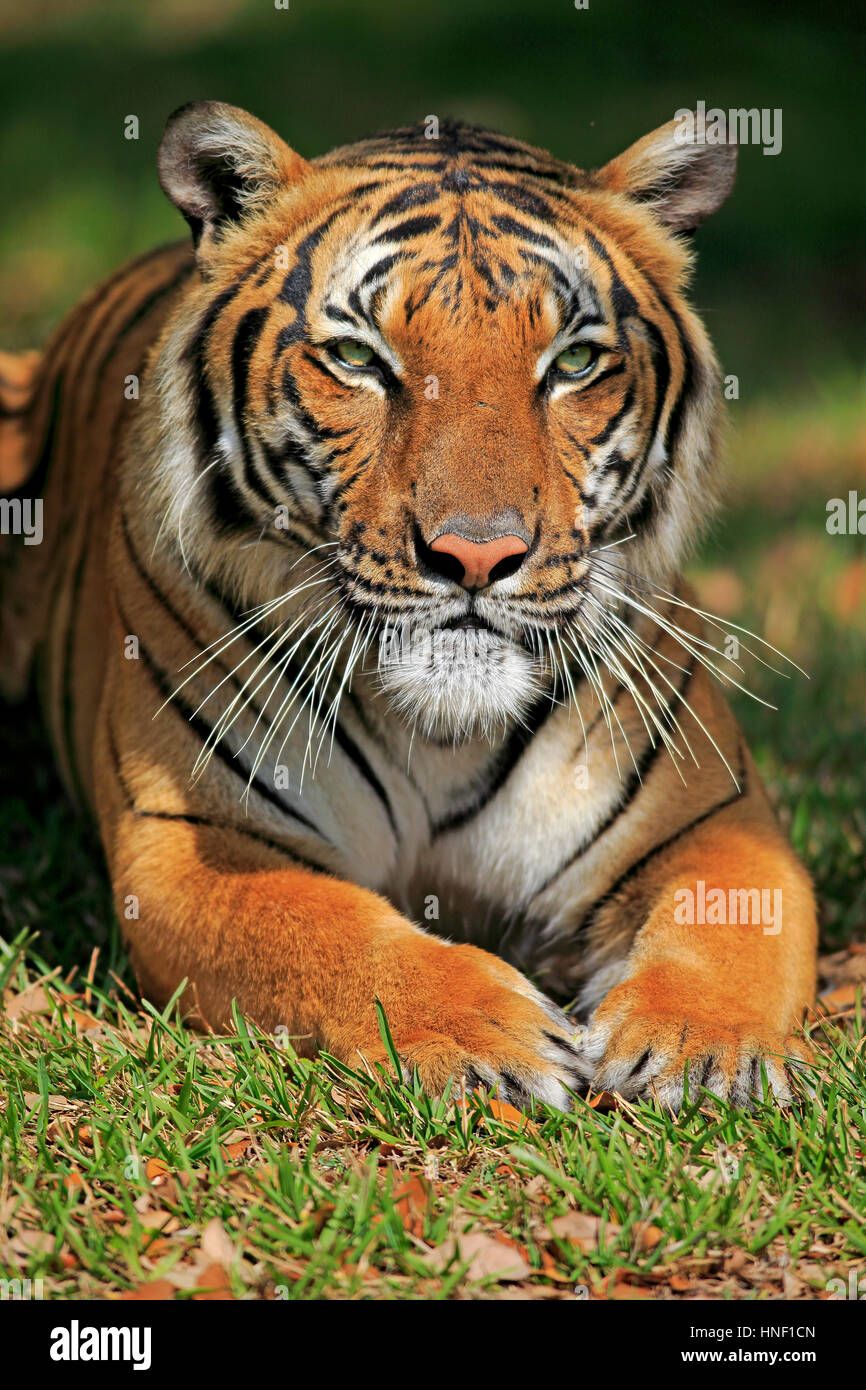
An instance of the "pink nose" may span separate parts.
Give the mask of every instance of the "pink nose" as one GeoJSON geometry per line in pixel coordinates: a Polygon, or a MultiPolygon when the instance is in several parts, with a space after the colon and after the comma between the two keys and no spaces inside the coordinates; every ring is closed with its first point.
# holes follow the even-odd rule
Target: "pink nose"
{"type": "Polygon", "coordinates": [[[483,542],[475,542],[456,534],[446,533],[433,541],[430,547],[432,551],[452,556],[463,569],[463,577],[459,582],[467,589],[481,589],[490,582],[491,573],[500,562],[511,557],[522,556],[527,552],[528,546],[519,536],[511,535],[483,542]]]}

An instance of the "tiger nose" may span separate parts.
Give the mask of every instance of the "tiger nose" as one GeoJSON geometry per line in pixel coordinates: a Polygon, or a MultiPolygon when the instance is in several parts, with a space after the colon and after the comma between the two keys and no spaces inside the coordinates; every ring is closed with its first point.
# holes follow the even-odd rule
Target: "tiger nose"
{"type": "Polygon", "coordinates": [[[520,565],[529,547],[523,539],[516,535],[507,535],[485,541],[474,541],[458,534],[448,532],[439,536],[429,546],[427,560],[431,567],[444,577],[455,580],[465,588],[472,590],[484,588],[488,584],[513,573],[520,565]]]}

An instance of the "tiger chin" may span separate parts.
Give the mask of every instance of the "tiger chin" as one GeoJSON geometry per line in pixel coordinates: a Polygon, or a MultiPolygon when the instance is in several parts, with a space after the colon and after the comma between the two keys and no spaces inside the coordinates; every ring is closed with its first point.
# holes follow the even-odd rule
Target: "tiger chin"
{"type": "Polygon", "coordinates": [[[158,154],[158,178],[192,235],[126,265],[68,316],[45,351],[0,360],[0,474],[9,516],[43,500],[41,545],[3,535],[0,670],[8,698],[23,696],[34,671],[63,778],[74,800],[99,823],[119,919],[143,995],[162,1005],[180,989],[189,1020],[221,1029],[237,1003],[261,1028],[287,1030],[303,1055],[325,1050],[353,1066],[387,1060],[375,1005],[381,1001],[403,1069],[435,1094],[460,1081],[522,1106],[535,1099],[566,1107],[589,1086],[678,1105],[704,1091],[745,1106],[767,1088],[782,1102],[792,1096],[791,1069],[809,1060],[796,1029],[815,988],[816,921],[812,886],[777,827],[754,764],[721,691],[743,675],[733,652],[757,642],[698,610],[679,569],[713,511],[718,475],[720,375],[710,342],[686,295],[692,232],[731,192],[736,153],[673,120],[597,170],[586,171],[509,137],[444,121],[436,141],[410,126],[306,160],[254,117],[221,103],[192,103],[170,118],[158,154]],[[704,920],[708,901],[732,904],[726,916],[704,920]],[[764,898],[780,905],[770,926],[759,918],[764,898]]]}
{"type": "Polygon", "coordinates": [[[543,686],[540,663],[513,634],[500,633],[476,621],[463,619],[457,627],[401,629],[395,634],[386,631],[382,637],[379,670],[382,687],[395,714],[419,729],[423,737],[445,743],[457,743],[481,736],[492,740],[524,717],[543,686]]]}

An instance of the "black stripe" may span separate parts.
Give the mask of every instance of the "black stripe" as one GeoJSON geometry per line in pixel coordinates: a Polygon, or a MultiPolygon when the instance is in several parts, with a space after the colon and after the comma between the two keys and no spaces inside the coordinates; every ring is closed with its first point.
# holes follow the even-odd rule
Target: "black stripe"
{"type": "Polygon", "coordinates": [[[296,342],[306,334],[306,307],[312,286],[312,273],[311,260],[314,251],[337,217],[347,210],[344,206],[335,209],[302,240],[297,249],[295,263],[286,275],[279,293],[279,299],[295,309],[295,319],[289,327],[282,330],[278,343],[278,349],[290,342],[296,342]]]}
{"type": "Polygon", "coordinates": [[[630,383],[621,406],[609,419],[600,433],[589,441],[591,446],[598,446],[606,443],[632,407],[634,402],[634,387],[630,383]]]}
{"type": "Polygon", "coordinates": [[[293,849],[281,842],[249,828],[232,823],[218,822],[199,815],[142,809],[135,804],[135,799],[123,774],[112,725],[109,720],[107,727],[109,753],[126,808],[139,818],[185,823],[212,829],[239,834],[256,841],[314,872],[330,872],[329,870],[299,854],[293,849]]]}
{"type": "Polygon", "coordinates": [[[269,509],[273,509],[278,500],[269,494],[255,466],[245,422],[249,376],[251,361],[269,314],[268,307],[255,307],[246,311],[236,328],[232,342],[231,365],[233,416],[240,443],[244,468],[244,480],[248,489],[269,509]]]}
{"type": "Polygon", "coordinates": [[[419,236],[431,231],[441,224],[441,216],[437,214],[428,214],[410,218],[392,227],[385,229],[374,238],[374,244],[385,242],[399,242],[419,236]]]}
{"type": "MultiPolygon", "coordinates": [[[[201,650],[201,641],[158,586],[153,578],[143,565],[131,536],[125,511],[120,510],[121,531],[128,554],[139,577],[148,590],[150,596],[156,605],[166,611],[171,619],[196,649],[201,650]]],[[[218,662],[222,670],[226,669],[222,663],[218,662]]]]}
{"type": "Polygon", "coordinates": [[[100,389],[103,383],[103,374],[108,362],[124,339],[138,324],[144,320],[155,306],[191,275],[196,268],[193,261],[178,271],[168,282],[164,282],[154,289],[141,301],[116,333],[101,355],[94,377],[96,385],[89,405],[87,419],[92,422],[100,397],[100,389]]]}
{"type": "MultiPolygon", "coordinates": [[[[175,691],[167,676],[155,662],[139,638],[139,654],[160,694],[189,725],[204,745],[213,731],[211,726],[175,691]]],[[[248,777],[244,778],[237,761],[220,742],[212,744],[214,754],[224,766],[240,779],[246,782],[283,814],[304,824],[324,842],[329,843],[316,824],[300,811],[287,805],[278,794],[276,790],[257,773],[250,782],[248,777]]],[[[118,613],[127,634],[133,632],[118,605],[118,613]]]]}
{"type": "MultiPolygon", "coordinates": [[[[382,804],[394,834],[399,840],[399,833],[391,802],[382,783],[362,751],[337,720],[334,731],[334,740],[352,763],[382,804]]],[[[202,647],[199,640],[157,587],[153,579],[143,568],[129,534],[126,518],[122,515],[122,527],[130,556],[139,574],[155,601],[166,610],[195,647],[202,647]]],[[[284,671],[290,680],[293,672],[298,670],[297,663],[293,661],[284,671]]],[[[225,609],[225,602],[220,594],[211,590],[211,596],[225,609]]],[[[258,637],[267,637],[257,627],[250,630],[258,644],[258,637]]],[[[263,713],[253,701],[250,708],[260,719],[263,713]]],[[[231,683],[237,691],[241,688],[234,678],[231,683]]],[[[227,669],[223,663],[218,661],[221,670],[227,669]]],[[[303,816],[293,812],[298,819],[304,820],[303,816]]]]}
{"type": "MultiPolygon", "coordinates": [[[[630,774],[623,787],[620,799],[605,819],[596,829],[588,840],[584,840],[569,858],[538,888],[533,891],[532,898],[538,897],[550,888],[555,881],[568,871],[596,845],[599,840],[628,810],[644,785],[644,778],[648,776],[665,745],[659,735],[654,743],[648,738],[636,767],[632,766],[630,774]]],[[[696,661],[693,656],[680,681],[673,704],[666,706],[672,715],[682,703],[696,667],[696,661]]]]}
{"type": "Polygon", "coordinates": [[[696,817],[664,840],[654,846],[622,873],[612,886],[588,909],[578,928],[581,933],[591,929],[604,907],[621,893],[622,889],[655,858],[697,827],[734,803],[747,793],[745,752],[741,743],[740,752],[739,779],[740,785],[727,797],[696,817]]]}
{"type": "Polygon", "coordinates": [[[381,802],[385,811],[395,837],[399,841],[399,833],[392,805],[384,786],[359,747],[341,725],[338,720],[335,724],[335,740],[340,748],[350,760],[381,802]]]}
{"type": "Polygon", "coordinates": [[[539,732],[555,707],[551,697],[545,694],[536,702],[523,723],[515,727],[493,764],[490,779],[479,795],[467,805],[449,814],[433,825],[433,838],[450,832],[465,825],[480,814],[503,788],[529,745],[539,732]]]}
{"type": "Polygon", "coordinates": [[[133,806],[132,810],[135,817],[185,823],[211,829],[239,834],[258,842],[290,859],[295,863],[313,872],[330,874],[331,870],[324,866],[301,855],[281,842],[245,827],[230,823],[212,821],[208,818],[189,814],[173,813],[140,809],[133,806]]]}
{"type": "Polygon", "coordinates": [[[411,208],[425,205],[438,200],[440,196],[440,190],[435,183],[429,183],[413,184],[399,192],[387,201],[379,210],[370,225],[371,229],[387,217],[404,212],[411,208]]]}
{"type": "MultiPolygon", "coordinates": [[[[262,264],[261,259],[249,266],[237,280],[223,290],[210,304],[187,347],[185,355],[190,364],[193,381],[193,411],[198,444],[198,466],[201,471],[212,463],[219,435],[219,421],[214,397],[209,381],[206,357],[209,333],[218,317],[237,295],[247,280],[262,264]]],[[[255,519],[234,481],[219,467],[215,475],[211,474],[209,491],[214,513],[214,523],[218,530],[229,532],[255,524],[255,519]]]]}
{"type": "Polygon", "coordinates": [[[546,235],[537,231],[509,215],[501,214],[495,214],[491,219],[494,225],[503,233],[525,239],[534,245],[543,247],[556,250],[556,244],[553,239],[546,235]]]}

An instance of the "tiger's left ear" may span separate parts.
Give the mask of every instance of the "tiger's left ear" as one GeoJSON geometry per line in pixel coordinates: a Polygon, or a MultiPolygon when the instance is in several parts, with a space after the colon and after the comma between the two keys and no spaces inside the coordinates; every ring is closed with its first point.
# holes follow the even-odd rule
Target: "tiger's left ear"
{"type": "Polygon", "coordinates": [[[647,135],[596,172],[595,178],[604,187],[627,196],[650,209],[662,224],[677,232],[690,232],[719,208],[731,191],[735,180],[737,152],[735,144],[708,143],[705,130],[694,112],[682,112],[670,122],[647,135]]]}
{"type": "Polygon", "coordinates": [[[169,118],[158,152],[158,173],[162,189],[188,221],[200,259],[206,256],[208,246],[219,237],[226,226],[260,210],[282,189],[297,183],[310,169],[309,164],[286,145],[269,127],[242,109],[223,103],[202,101],[182,106],[169,118]]]}

